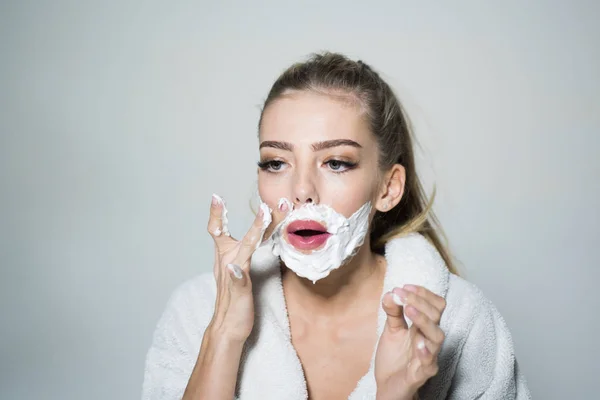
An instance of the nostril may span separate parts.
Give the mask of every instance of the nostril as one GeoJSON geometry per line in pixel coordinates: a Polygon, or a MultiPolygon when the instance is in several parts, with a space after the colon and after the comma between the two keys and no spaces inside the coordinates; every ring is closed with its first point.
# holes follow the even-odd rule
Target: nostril
{"type": "Polygon", "coordinates": [[[303,201],[302,201],[298,198],[296,198],[296,203],[298,204],[313,203],[313,202],[312,198],[308,198],[303,201]]]}

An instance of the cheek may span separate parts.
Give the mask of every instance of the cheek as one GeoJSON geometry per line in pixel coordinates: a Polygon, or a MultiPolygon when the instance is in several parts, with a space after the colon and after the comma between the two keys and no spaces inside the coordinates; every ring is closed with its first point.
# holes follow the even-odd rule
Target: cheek
{"type": "MultiPolygon", "coordinates": [[[[282,198],[286,198],[291,201],[291,198],[286,184],[281,180],[274,176],[260,176],[265,174],[259,174],[258,183],[258,192],[261,200],[269,206],[272,210],[276,210],[279,204],[279,200],[282,198]]],[[[275,215],[273,215],[274,226],[284,218],[279,218],[275,215]]]]}
{"type": "Polygon", "coordinates": [[[326,178],[323,180],[321,200],[330,205],[339,213],[348,218],[354,214],[359,208],[369,201],[373,201],[375,197],[375,189],[373,184],[373,180],[366,177],[362,177],[352,176],[352,173],[326,178]]]}

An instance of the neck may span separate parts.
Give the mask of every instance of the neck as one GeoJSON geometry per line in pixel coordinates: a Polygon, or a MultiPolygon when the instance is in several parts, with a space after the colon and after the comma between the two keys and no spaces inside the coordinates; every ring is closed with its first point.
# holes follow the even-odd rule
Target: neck
{"type": "Polygon", "coordinates": [[[386,266],[385,258],[372,252],[368,238],[358,252],[352,259],[338,269],[332,271],[329,276],[314,283],[298,276],[284,266],[282,274],[282,279],[287,302],[293,302],[297,309],[314,319],[315,316],[332,317],[341,317],[356,310],[354,306],[365,302],[365,298],[375,297],[378,303],[382,289],[386,266]]]}

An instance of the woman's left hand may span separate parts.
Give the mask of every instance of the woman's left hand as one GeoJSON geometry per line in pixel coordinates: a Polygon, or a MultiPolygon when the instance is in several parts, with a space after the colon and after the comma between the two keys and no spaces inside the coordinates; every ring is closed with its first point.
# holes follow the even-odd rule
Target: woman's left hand
{"type": "Polygon", "coordinates": [[[438,373],[437,357],[445,337],[444,333],[439,326],[442,313],[446,306],[445,299],[420,286],[406,285],[402,288],[396,288],[391,292],[386,293],[382,302],[383,308],[387,315],[387,320],[377,348],[375,363],[375,378],[377,385],[377,400],[408,400],[413,398],[419,388],[430,378],[438,373]],[[412,321],[412,326],[408,329],[404,315],[412,321]]]}

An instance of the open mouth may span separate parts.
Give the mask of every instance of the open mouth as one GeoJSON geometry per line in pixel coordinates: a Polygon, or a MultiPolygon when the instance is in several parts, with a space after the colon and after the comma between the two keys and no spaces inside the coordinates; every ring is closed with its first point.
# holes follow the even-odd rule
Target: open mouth
{"type": "Polygon", "coordinates": [[[286,230],[287,232],[287,241],[293,246],[301,250],[314,250],[324,245],[327,240],[331,235],[323,225],[316,221],[310,220],[302,220],[300,221],[295,221],[289,224],[286,230]]]}

